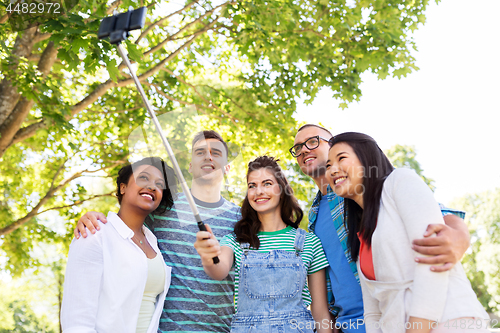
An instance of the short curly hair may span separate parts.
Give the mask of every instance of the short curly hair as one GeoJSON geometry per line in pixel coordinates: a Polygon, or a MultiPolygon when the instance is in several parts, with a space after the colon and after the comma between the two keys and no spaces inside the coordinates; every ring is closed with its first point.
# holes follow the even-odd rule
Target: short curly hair
{"type": "Polygon", "coordinates": [[[167,185],[166,189],[164,189],[162,199],[158,207],[154,213],[161,214],[172,208],[175,198],[177,190],[177,179],[173,169],[166,164],[161,158],[155,157],[146,157],[141,160],[123,167],[119,170],[117,179],[116,180],[116,196],[120,205],[123,197],[120,190],[120,184],[128,184],[130,178],[133,174],[133,170],[142,165],[148,165],[156,167],[162,174],[167,185]]]}

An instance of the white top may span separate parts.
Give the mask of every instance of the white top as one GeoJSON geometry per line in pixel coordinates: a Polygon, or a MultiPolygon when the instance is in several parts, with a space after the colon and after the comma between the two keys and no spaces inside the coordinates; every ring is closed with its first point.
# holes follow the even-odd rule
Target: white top
{"type": "Polygon", "coordinates": [[[420,255],[411,249],[411,244],[414,239],[422,238],[428,224],[444,224],[441,212],[431,190],[413,170],[402,168],[393,171],[386,180],[383,187],[377,225],[372,237],[372,255],[376,281],[368,280],[363,274],[358,264],[358,271],[362,287],[366,328],[367,332],[382,332],[379,328],[382,321],[388,332],[398,332],[391,328],[406,323],[410,316],[441,322],[456,318],[466,317],[489,318],[487,314],[477,299],[460,263],[456,264],[450,271],[439,273],[430,271],[430,265],[415,263],[414,258],[420,255]]]}
{"type": "MultiPolygon", "coordinates": [[[[110,333],[135,333],[140,306],[147,278],[148,267],[146,255],[132,240],[134,233],[115,213],[109,212],[107,218],[108,224],[100,224],[101,230],[94,234],[88,233],[87,238],[74,239],[71,244],[68,256],[61,313],[61,325],[64,333],[85,333],[89,332],[110,333]]],[[[157,332],[158,324],[166,294],[170,285],[170,274],[171,268],[165,265],[165,282],[163,292],[158,296],[154,313],[147,333],[157,332]]],[[[161,256],[157,243],[157,239],[147,228],[143,227],[143,231],[148,241],[158,255],[161,256]]]]}
{"type": "Polygon", "coordinates": [[[148,264],[148,270],[147,279],[140,308],[137,324],[136,333],[146,333],[150,325],[152,316],[154,315],[156,300],[157,296],[164,290],[165,276],[164,261],[161,255],[157,254],[155,258],[149,259],[147,260],[148,264]]]}

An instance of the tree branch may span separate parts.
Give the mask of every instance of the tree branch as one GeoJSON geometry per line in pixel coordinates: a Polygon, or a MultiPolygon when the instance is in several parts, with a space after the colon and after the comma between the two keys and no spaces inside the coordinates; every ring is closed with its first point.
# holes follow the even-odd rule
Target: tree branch
{"type": "Polygon", "coordinates": [[[1,229],[0,230],[0,236],[8,234],[19,228],[28,222],[37,215],[41,214],[39,211],[48,200],[53,197],[55,193],[59,190],[63,188],[72,181],[82,176],[83,173],[93,173],[113,167],[122,162],[117,160],[117,162],[108,166],[96,170],[88,171],[90,170],[85,170],[77,172],[68,178],[62,181],[58,186],[54,187],[51,184],[51,188],[47,191],[45,195],[31,211],[23,217],[1,229]]]}
{"type": "Polygon", "coordinates": [[[42,54],[39,61],[37,66],[39,71],[43,74],[43,77],[46,77],[54,64],[57,57],[58,52],[58,48],[55,45],[53,41],[50,41],[47,45],[42,54]]]}
{"type": "MultiPolygon", "coordinates": [[[[145,51],[144,56],[148,56],[149,54],[153,53],[162,48],[165,44],[184,31],[185,31],[190,28],[197,23],[198,23],[206,17],[212,14],[214,11],[227,5],[227,3],[224,3],[206,12],[205,13],[195,20],[191,22],[178,31],[172,35],[168,37],[158,44],[146,52],[145,51]]],[[[209,24],[205,26],[205,28],[200,31],[204,32],[207,31],[206,27],[210,26],[211,26],[217,21],[219,17],[217,17],[214,21],[209,24]]]]}
{"type": "Polygon", "coordinates": [[[111,15],[113,13],[114,9],[118,7],[122,2],[122,0],[117,0],[110,4],[110,5],[106,11],[107,15],[111,15]]]}
{"type": "Polygon", "coordinates": [[[114,196],[114,190],[112,191],[104,194],[94,195],[82,200],[75,201],[73,204],[69,204],[64,206],[52,207],[38,213],[36,214],[39,215],[40,215],[48,211],[54,210],[58,210],[71,207],[76,206],[83,204],[83,203],[97,198],[110,196],[114,196]]]}
{"type": "MultiPolygon", "coordinates": [[[[20,58],[26,58],[31,54],[34,43],[33,44],[33,39],[38,27],[33,27],[18,33],[12,52],[11,59],[9,66],[9,70],[17,70],[20,58]]],[[[18,101],[20,95],[17,88],[6,76],[0,83],[0,126],[4,124],[5,121],[14,109],[18,101]]]]}
{"type": "MultiPolygon", "coordinates": [[[[10,146],[13,140],[29,113],[35,102],[34,100],[29,100],[23,96],[20,99],[13,110],[3,124],[0,124],[0,156],[2,156],[4,151],[10,146]]],[[[38,63],[38,70],[42,73],[42,77],[46,77],[55,62],[57,55],[57,49],[51,40],[43,52],[38,63]]]]}
{"type": "Polygon", "coordinates": [[[4,123],[0,127],[0,158],[5,151],[10,145],[25,119],[28,115],[34,103],[34,100],[29,100],[24,97],[21,97],[14,109],[4,123]]]}
{"type": "Polygon", "coordinates": [[[172,101],[177,102],[184,105],[191,105],[191,103],[184,101],[176,99],[168,95],[162,91],[160,86],[156,84],[152,83],[150,83],[146,81],[144,84],[151,87],[152,85],[158,93],[164,97],[172,101]]]}
{"type": "MultiPolygon", "coordinates": [[[[190,105],[196,107],[197,110],[202,111],[204,114],[208,114],[204,112],[200,109],[216,109],[217,111],[217,107],[212,103],[208,106],[203,105],[199,104],[190,103],[188,102],[176,99],[164,93],[159,86],[155,84],[149,83],[147,81],[143,83],[148,86],[152,86],[156,88],[157,92],[166,98],[175,102],[177,102],[184,105],[190,105]]],[[[222,119],[224,118],[220,116],[216,118],[222,119]]]]}
{"type": "Polygon", "coordinates": [[[41,33],[43,34],[38,33],[35,37],[34,40],[34,44],[38,43],[39,42],[43,41],[50,38],[53,35],[50,33],[41,33]]]}
{"type": "Polygon", "coordinates": [[[41,58],[41,55],[39,54],[31,54],[26,58],[30,61],[39,62],[41,58]]]}
{"type": "MultiPolygon", "coordinates": [[[[146,80],[149,77],[155,74],[161,70],[165,64],[179,54],[181,50],[188,47],[193,43],[195,39],[199,34],[195,36],[194,36],[187,42],[182,45],[176,50],[148,71],[139,76],[138,79],[142,82],[146,80]]],[[[133,83],[133,79],[129,77],[129,79],[122,80],[117,83],[117,86],[120,87],[126,86],[132,83],[133,83]]]]}
{"type": "Polygon", "coordinates": [[[10,16],[9,14],[5,14],[4,16],[0,17],[0,24],[3,24],[7,22],[10,16]]]}
{"type": "Polygon", "coordinates": [[[53,177],[51,183],[49,190],[49,191],[53,189],[54,187],[54,183],[56,179],[62,170],[66,163],[69,159],[66,159],[61,165],[56,172],[53,177]]]}
{"type": "Polygon", "coordinates": [[[71,181],[81,176],[82,172],[77,172],[69,178],[61,183],[56,187],[48,191],[45,195],[31,211],[26,215],[20,219],[1,229],[0,230],[0,236],[2,236],[12,232],[20,227],[29,221],[34,217],[38,215],[39,210],[49,199],[53,197],[54,193],[58,190],[63,187],[71,181]]]}
{"type": "Polygon", "coordinates": [[[77,114],[85,109],[103,95],[112,87],[117,87],[118,85],[109,78],[106,82],[102,83],[98,86],[88,95],[82,100],[76,104],[71,108],[71,116],[66,118],[68,120],[73,117],[77,114]]]}
{"type": "MultiPolygon", "coordinates": [[[[11,14],[9,13],[6,14],[0,18],[0,24],[6,23],[8,20],[11,14]]],[[[12,3],[12,6],[14,6],[18,4],[19,2],[20,4],[20,0],[18,0],[14,3],[12,3]]]]}
{"type": "Polygon", "coordinates": [[[170,70],[167,68],[163,68],[163,70],[173,76],[178,80],[184,84],[190,87],[208,106],[208,108],[212,108],[217,110],[223,114],[236,125],[237,125],[233,116],[232,116],[223,110],[214,103],[212,101],[208,101],[201,93],[199,93],[195,86],[187,82],[180,77],[175,74],[170,70]]]}
{"type": "MultiPolygon", "coordinates": [[[[172,101],[177,102],[184,105],[190,105],[196,107],[197,110],[201,111],[205,114],[207,114],[200,109],[216,109],[216,107],[208,106],[203,106],[205,105],[191,103],[184,101],[176,99],[164,93],[159,86],[155,84],[149,83],[147,81],[143,83],[148,86],[152,86],[156,88],[157,92],[166,98],[172,101]]],[[[216,118],[222,119],[224,118],[220,116],[216,118]]],[[[162,114],[158,114],[158,116],[160,115],[162,114]]]]}
{"type": "MultiPolygon", "coordinates": [[[[118,136],[114,137],[111,139],[107,139],[96,142],[91,142],[89,148],[79,151],[81,152],[88,151],[94,149],[95,146],[108,146],[114,142],[118,140],[124,140],[128,139],[129,135],[124,135],[122,136],[118,136]]],[[[119,160],[116,160],[117,163],[125,163],[126,161],[123,156],[123,159],[119,160]]],[[[101,163],[110,163],[113,161],[105,160],[101,163]]],[[[127,155],[129,154],[125,155],[125,156],[129,156],[127,155]]]]}
{"type": "Polygon", "coordinates": [[[210,89],[214,90],[218,93],[222,95],[229,100],[235,105],[242,111],[248,115],[250,115],[250,112],[247,111],[241,106],[237,103],[231,98],[227,96],[226,96],[225,92],[224,92],[209,85],[201,85],[207,87],[210,89]]]}
{"type": "Polygon", "coordinates": [[[27,120],[25,120],[24,125],[29,126],[27,125],[31,125],[38,122],[43,118],[39,117],[36,117],[38,118],[34,118],[27,120]]]}
{"type": "Polygon", "coordinates": [[[141,107],[139,106],[135,107],[121,110],[109,111],[103,111],[99,112],[99,111],[88,110],[87,112],[89,112],[95,114],[109,114],[118,113],[122,113],[135,110],[141,107]]]}
{"type": "Polygon", "coordinates": [[[306,32],[310,32],[320,37],[325,38],[329,38],[328,36],[324,35],[319,32],[312,29],[304,29],[300,30],[273,30],[268,32],[273,33],[278,33],[276,34],[288,33],[293,33],[298,34],[306,32]]]}
{"type": "Polygon", "coordinates": [[[161,24],[165,21],[169,19],[171,17],[183,11],[187,10],[200,1],[201,0],[195,0],[181,9],[175,12],[170,14],[165,17],[158,20],[147,27],[140,35],[135,42],[135,44],[137,44],[155,27],[161,24]]]}
{"type": "Polygon", "coordinates": [[[38,122],[34,124],[22,128],[17,132],[12,141],[10,145],[3,151],[0,150],[0,156],[2,156],[5,150],[9,148],[9,147],[22,141],[28,138],[33,136],[36,132],[38,130],[46,127],[45,120],[43,119],[38,122]]]}

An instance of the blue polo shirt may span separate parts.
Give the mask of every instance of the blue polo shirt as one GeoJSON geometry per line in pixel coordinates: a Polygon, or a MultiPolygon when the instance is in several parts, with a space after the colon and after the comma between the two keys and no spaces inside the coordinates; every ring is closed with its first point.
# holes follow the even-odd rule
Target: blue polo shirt
{"type": "Polygon", "coordinates": [[[352,271],[346,258],[331,216],[327,195],[321,197],[314,233],[320,238],[329,264],[328,271],[332,290],[335,300],[335,306],[339,312],[336,323],[336,327],[347,333],[354,332],[365,332],[365,328],[363,322],[363,305],[361,288],[352,271]]]}

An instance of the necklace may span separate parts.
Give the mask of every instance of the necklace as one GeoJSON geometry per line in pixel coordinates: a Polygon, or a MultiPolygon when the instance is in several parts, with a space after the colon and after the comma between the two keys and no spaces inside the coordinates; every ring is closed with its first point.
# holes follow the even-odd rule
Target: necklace
{"type": "MultiPolygon", "coordinates": [[[[137,244],[137,242],[141,245],[142,245],[145,243],[136,236],[138,235],[133,234],[135,235],[131,238],[136,241],[137,244]]],[[[145,237],[144,233],[143,236],[145,237]]]]}

